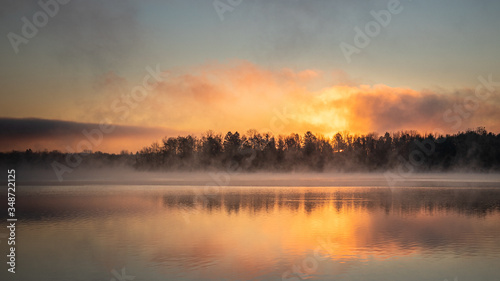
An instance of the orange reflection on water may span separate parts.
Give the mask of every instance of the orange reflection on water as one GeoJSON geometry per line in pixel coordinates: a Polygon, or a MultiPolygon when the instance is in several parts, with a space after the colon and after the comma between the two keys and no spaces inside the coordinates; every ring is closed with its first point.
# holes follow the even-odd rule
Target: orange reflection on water
{"type": "Polygon", "coordinates": [[[28,237],[38,231],[36,243],[25,242],[33,257],[42,256],[54,241],[66,246],[61,252],[71,248],[91,255],[93,261],[100,269],[127,265],[145,280],[157,278],[170,279],[262,279],[279,280],[284,272],[303,267],[304,260],[316,259],[317,265],[306,277],[311,278],[321,274],[332,278],[355,273],[359,268],[379,262],[393,262],[410,258],[498,256],[499,248],[496,237],[500,234],[499,192],[484,190],[423,189],[347,188],[311,188],[307,187],[251,188],[225,188],[214,194],[200,194],[200,188],[158,188],[129,190],[120,194],[110,193],[100,196],[88,195],[75,198],[39,197],[36,206],[28,210],[36,213],[43,208],[50,220],[33,220],[20,235],[23,241],[36,241],[28,237]],[[76,202],[77,213],[64,215],[70,208],[68,202],[76,202]],[[88,202],[88,209],[82,204],[84,200],[88,202]],[[55,208],[60,204],[62,209],[55,208]]]}

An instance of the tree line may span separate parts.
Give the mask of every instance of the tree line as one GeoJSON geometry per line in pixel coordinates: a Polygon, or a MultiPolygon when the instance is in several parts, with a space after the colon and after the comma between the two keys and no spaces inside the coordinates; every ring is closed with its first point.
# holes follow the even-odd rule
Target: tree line
{"type": "Polygon", "coordinates": [[[500,134],[489,133],[482,127],[450,135],[421,134],[415,131],[401,131],[379,135],[375,133],[363,134],[351,134],[347,132],[340,132],[331,137],[327,137],[309,132],[302,135],[296,134],[274,136],[269,133],[260,133],[252,129],[244,134],[229,132],[224,134],[208,131],[200,137],[191,135],[165,138],[159,142],[155,142],[134,153],[123,151],[119,154],[114,154],[99,152],[85,152],[74,155],[55,151],[42,151],[34,152],[29,149],[23,152],[15,151],[0,154],[0,160],[7,166],[25,165],[33,167],[43,166],[48,167],[55,161],[63,163],[71,156],[78,156],[82,159],[79,166],[96,168],[107,167],[132,167],[139,170],[175,171],[217,170],[238,171],[382,171],[395,169],[403,165],[411,165],[415,171],[449,171],[463,169],[475,171],[500,171],[500,134]]]}

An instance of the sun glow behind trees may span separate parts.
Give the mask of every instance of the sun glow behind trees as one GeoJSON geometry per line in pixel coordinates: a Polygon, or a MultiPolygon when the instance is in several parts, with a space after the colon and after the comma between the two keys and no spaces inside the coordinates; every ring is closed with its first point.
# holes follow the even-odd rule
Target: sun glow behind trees
{"type": "Polygon", "coordinates": [[[414,160],[419,162],[414,171],[454,171],[464,169],[471,171],[498,171],[500,167],[500,134],[489,133],[483,128],[476,129],[445,136],[421,135],[415,131],[403,131],[381,135],[374,133],[364,135],[352,134],[346,131],[337,133],[332,138],[309,132],[302,135],[297,134],[283,135],[262,134],[254,130],[250,130],[245,134],[229,132],[224,135],[210,131],[200,137],[189,135],[174,137],[166,137],[160,142],[155,142],[135,153],[124,151],[118,155],[99,152],[63,153],[56,151],[34,152],[30,149],[25,152],[0,153],[1,163],[15,167],[23,167],[40,168],[49,166],[56,162],[70,170],[80,168],[84,169],[105,168],[132,168],[142,171],[189,171],[224,170],[229,172],[250,171],[343,171],[347,172],[366,171],[382,171],[393,170],[408,162],[416,150],[425,150],[419,154],[425,157],[414,160]],[[430,149],[429,143],[433,144],[430,149]]]}

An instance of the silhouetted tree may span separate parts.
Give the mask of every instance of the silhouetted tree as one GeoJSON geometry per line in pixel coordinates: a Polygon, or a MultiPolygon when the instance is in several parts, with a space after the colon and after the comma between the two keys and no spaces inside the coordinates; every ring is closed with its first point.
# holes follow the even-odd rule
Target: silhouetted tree
{"type": "Polygon", "coordinates": [[[143,148],[134,154],[124,150],[118,154],[95,152],[64,153],[57,151],[16,151],[0,153],[0,165],[6,168],[27,167],[43,167],[50,169],[53,162],[65,163],[68,158],[81,159],[80,167],[119,167],[132,166],[141,170],[159,170],[226,169],[243,171],[270,170],[290,171],[307,169],[317,171],[327,170],[348,171],[366,171],[394,169],[405,162],[413,163],[415,171],[449,171],[455,169],[468,169],[474,171],[500,171],[500,134],[488,133],[483,126],[446,136],[429,134],[421,135],[414,131],[399,131],[391,134],[387,132],[379,137],[374,133],[363,135],[351,135],[347,132],[337,133],[331,138],[307,132],[302,136],[298,134],[291,134],[287,136],[274,136],[270,133],[261,134],[254,130],[249,130],[243,137],[237,132],[228,132],[225,136],[209,131],[199,138],[190,135],[164,138],[160,144],[156,142],[143,148]]]}

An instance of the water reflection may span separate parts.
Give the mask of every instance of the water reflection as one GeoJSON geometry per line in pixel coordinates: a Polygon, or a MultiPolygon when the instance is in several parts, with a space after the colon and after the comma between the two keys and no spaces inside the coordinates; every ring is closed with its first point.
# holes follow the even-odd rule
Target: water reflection
{"type": "Polygon", "coordinates": [[[446,211],[469,215],[483,216],[500,209],[500,192],[496,189],[410,188],[393,189],[385,188],[323,188],[224,188],[216,193],[205,192],[194,189],[192,193],[172,192],[163,195],[163,204],[168,208],[185,208],[189,209],[200,208],[210,211],[214,210],[224,210],[228,213],[243,211],[255,213],[262,212],[268,212],[276,208],[290,211],[312,213],[316,208],[333,207],[338,214],[344,209],[361,209],[369,211],[383,210],[387,213],[412,214],[423,212],[429,214],[446,211]]]}
{"type": "Polygon", "coordinates": [[[22,280],[111,280],[110,270],[126,267],[128,273],[140,280],[279,280],[321,279],[326,280],[452,280],[457,275],[463,280],[493,280],[500,275],[496,267],[500,259],[500,189],[402,188],[397,189],[356,187],[343,188],[279,187],[239,187],[207,190],[203,187],[181,187],[98,186],[74,187],[34,187],[25,192],[18,202],[23,224],[18,233],[20,258],[23,268],[16,277],[22,280]],[[304,271],[304,260],[309,261],[310,271],[304,271]]]}

